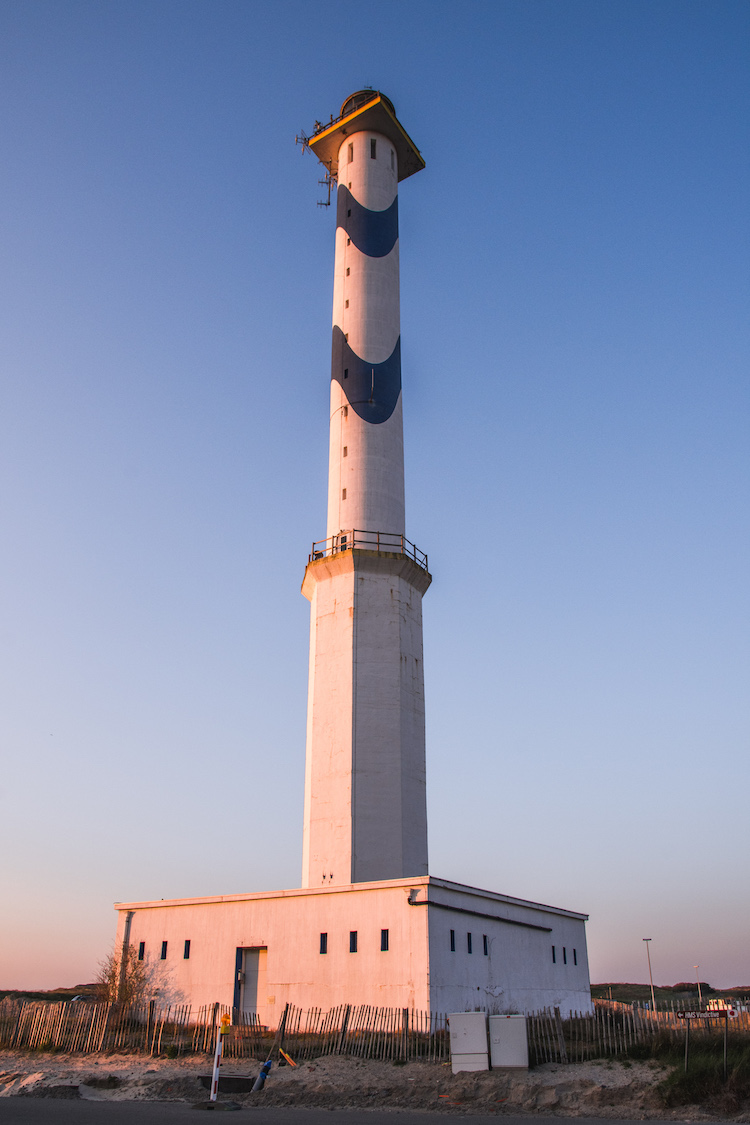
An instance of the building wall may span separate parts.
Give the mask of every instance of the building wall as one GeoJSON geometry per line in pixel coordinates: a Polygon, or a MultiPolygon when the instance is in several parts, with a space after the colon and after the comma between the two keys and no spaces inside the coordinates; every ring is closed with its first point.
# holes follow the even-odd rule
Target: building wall
{"type": "Polygon", "coordinates": [[[498,1012],[524,1012],[559,1006],[563,1015],[572,1010],[590,1011],[591,1003],[584,915],[432,879],[429,891],[429,923],[431,1008],[440,1011],[466,1011],[477,1007],[498,1012]],[[451,930],[454,934],[455,949],[451,949],[451,930]],[[471,934],[471,953],[467,935],[471,934]]]}
{"type": "Polygon", "coordinates": [[[165,998],[197,1007],[218,1002],[229,1007],[234,1005],[237,949],[265,949],[265,990],[256,1007],[262,1022],[274,1027],[287,1001],[305,1009],[349,1003],[449,1012],[475,1009],[531,1011],[559,1005],[562,1012],[590,1009],[584,916],[428,878],[334,887],[199,899],[120,904],[117,949],[121,947],[126,916],[132,911],[130,945],[137,950],[144,941],[148,961],[157,965],[165,998]],[[544,931],[517,926],[478,915],[491,914],[544,926],[544,931]],[[388,929],[388,951],[381,951],[381,932],[388,929]],[[357,951],[350,952],[350,931],[357,931],[357,951]],[[320,933],[327,933],[327,953],[320,954],[320,933]],[[456,932],[456,951],[450,951],[450,929],[456,932]],[[471,931],[474,947],[469,955],[465,937],[471,931]],[[183,959],[184,941],[190,940],[190,958],[183,959]],[[167,958],[162,962],[159,957],[163,941],[167,942],[167,958]],[[556,944],[557,963],[551,963],[551,944],[556,944]],[[482,935],[488,935],[488,955],[484,955],[482,935]],[[561,961],[564,946],[569,963],[561,961]]]}
{"type": "Polygon", "coordinates": [[[126,913],[133,910],[129,944],[136,949],[145,941],[147,957],[165,977],[162,986],[171,999],[197,1006],[218,1002],[231,1008],[234,998],[237,948],[266,948],[266,995],[259,997],[258,1014],[263,1022],[273,1027],[288,1001],[304,1009],[316,1006],[326,1008],[345,1003],[390,1007],[428,1008],[427,965],[427,915],[408,908],[409,885],[400,882],[357,888],[324,888],[307,892],[295,890],[219,898],[117,905],[120,915],[116,948],[121,946],[126,913]],[[349,953],[350,931],[357,931],[357,953],[349,953]],[[381,929],[388,929],[388,952],[381,951],[381,929]],[[320,954],[320,933],[327,933],[327,953],[320,954]],[[168,942],[166,961],[158,960],[164,940],[168,942]],[[189,961],[183,957],[185,939],[191,940],[189,961]]]}

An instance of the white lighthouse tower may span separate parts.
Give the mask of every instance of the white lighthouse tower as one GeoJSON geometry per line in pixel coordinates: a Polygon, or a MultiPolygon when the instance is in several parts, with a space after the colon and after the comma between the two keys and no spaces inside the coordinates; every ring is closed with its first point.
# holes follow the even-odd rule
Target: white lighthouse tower
{"type": "MultiPolygon", "coordinates": [[[[312,605],[301,888],[118,904],[117,950],[131,948],[140,960],[158,956],[184,1000],[197,1007],[218,1002],[276,1028],[287,1003],[308,1010],[362,1004],[372,1011],[413,1009],[437,1012],[485,1010],[525,1012],[557,1006],[564,1013],[591,1007],[585,931],[586,915],[428,875],[425,782],[424,692],[421,600],[431,581],[426,556],[406,538],[400,353],[398,183],[425,167],[423,159],[397,119],[392,103],[380,93],[364,89],[345,100],[339,118],[317,128],[306,143],[338,186],[333,308],[328,519],[325,538],[313,544],[301,589],[312,605]]],[[[514,855],[496,852],[498,870],[507,874],[514,855]]],[[[491,848],[494,824],[484,828],[491,848]]]]}
{"type": "Polygon", "coordinates": [[[398,182],[424,167],[420,154],[396,118],[391,102],[381,94],[365,89],[345,100],[339,119],[315,133],[308,144],[338,184],[333,307],[327,538],[314,544],[301,590],[311,603],[311,627],[303,852],[303,887],[353,883],[427,875],[424,707],[421,600],[431,581],[426,556],[405,538],[399,291],[398,182]]]}

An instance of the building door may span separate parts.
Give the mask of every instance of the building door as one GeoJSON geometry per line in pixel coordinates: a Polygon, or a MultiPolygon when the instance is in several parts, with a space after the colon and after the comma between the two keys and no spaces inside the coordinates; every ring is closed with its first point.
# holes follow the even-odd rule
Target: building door
{"type": "Polygon", "coordinates": [[[267,947],[251,947],[238,950],[238,959],[241,963],[239,997],[238,1007],[245,1013],[260,1015],[266,1003],[266,993],[267,989],[266,978],[267,947]]]}

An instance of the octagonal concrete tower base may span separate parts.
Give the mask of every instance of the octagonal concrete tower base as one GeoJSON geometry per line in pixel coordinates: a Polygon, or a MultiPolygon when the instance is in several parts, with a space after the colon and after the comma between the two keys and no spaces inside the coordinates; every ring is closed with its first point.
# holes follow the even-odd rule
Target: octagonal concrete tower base
{"type": "Polygon", "coordinates": [[[398,182],[425,165],[400,124],[389,100],[375,91],[361,91],[345,101],[340,118],[316,132],[308,144],[338,184],[333,310],[328,516],[326,539],[314,544],[301,591],[312,602],[302,881],[305,887],[414,877],[427,874],[424,708],[421,598],[431,582],[426,557],[405,538],[399,291],[398,182]]]}

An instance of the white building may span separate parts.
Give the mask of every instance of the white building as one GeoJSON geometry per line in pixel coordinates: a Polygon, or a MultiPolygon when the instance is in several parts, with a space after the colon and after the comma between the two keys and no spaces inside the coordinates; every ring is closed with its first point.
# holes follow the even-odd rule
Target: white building
{"type": "Polygon", "coordinates": [[[404,493],[399,304],[398,183],[425,166],[385,96],[367,89],[347,99],[337,120],[317,128],[308,145],[338,184],[334,284],[327,538],[314,544],[301,589],[312,605],[303,845],[302,889],[201,899],[119,904],[118,949],[127,944],[166,963],[174,987],[194,1005],[216,1002],[254,1012],[272,1026],[286,1003],[322,1009],[343,1003],[443,1011],[474,1009],[529,1011],[548,1006],[582,1010],[591,1008],[584,915],[428,877],[421,601],[431,582],[426,555],[406,539],[404,493]]]}

